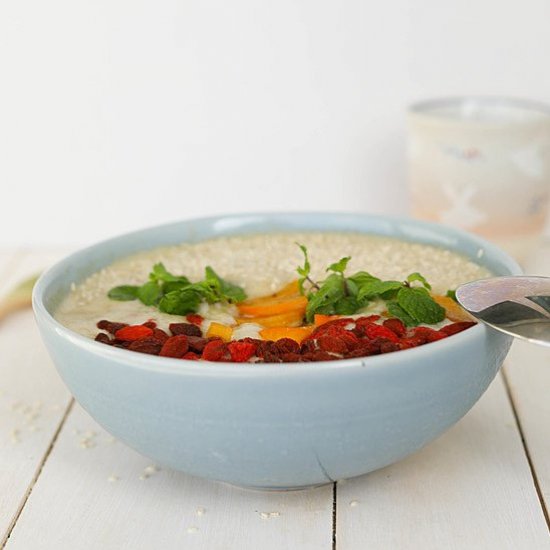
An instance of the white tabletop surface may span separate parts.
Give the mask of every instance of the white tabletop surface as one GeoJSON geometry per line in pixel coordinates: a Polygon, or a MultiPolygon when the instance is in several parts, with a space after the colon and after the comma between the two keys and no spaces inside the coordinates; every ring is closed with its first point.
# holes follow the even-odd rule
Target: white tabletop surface
{"type": "MultiPolygon", "coordinates": [[[[164,469],[115,440],[99,426],[73,400],[57,374],[43,346],[30,311],[20,311],[0,324],[0,546],[9,550],[62,549],[262,550],[281,549],[358,550],[429,549],[550,549],[549,525],[550,493],[550,349],[515,343],[501,373],[473,409],[443,436],[405,460],[365,476],[312,490],[282,493],[247,491],[164,469]]],[[[0,250],[0,292],[4,292],[17,281],[47,266],[68,251],[64,250],[0,250]]],[[[530,270],[534,274],[550,274],[550,246],[545,246],[530,270]]]]}

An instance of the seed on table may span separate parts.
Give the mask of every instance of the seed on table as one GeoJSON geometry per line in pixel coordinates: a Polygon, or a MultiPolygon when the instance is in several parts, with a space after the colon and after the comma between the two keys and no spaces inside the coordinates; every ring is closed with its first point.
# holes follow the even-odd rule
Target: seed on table
{"type": "Polygon", "coordinates": [[[260,517],[263,519],[268,519],[276,517],[278,517],[282,514],[279,513],[281,512],[275,511],[271,512],[260,512],[260,517]]]}

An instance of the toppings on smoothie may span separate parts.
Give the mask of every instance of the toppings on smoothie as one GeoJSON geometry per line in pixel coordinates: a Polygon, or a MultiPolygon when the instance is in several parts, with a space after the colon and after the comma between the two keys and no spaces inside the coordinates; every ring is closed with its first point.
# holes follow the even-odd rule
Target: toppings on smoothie
{"type": "Polygon", "coordinates": [[[247,300],[242,289],[221,279],[211,268],[207,267],[205,280],[194,284],[184,276],[174,276],[160,264],[154,265],[149,281],[140,287],[122,286],[111,289],[109,297],[123,301],[138,299],[144,304],[156,307],[162,312],[176,315],[183,310],[187,322],[170,323],[167,334],[151,319],[140,325],[130,325],[102,320],[96,326],[103,331],[95,337],[98,342],[144,353],[179,359],[236,362],[307,362],[362,357],[403,350],[437,341],[462,331],[475,324],[468,315],[450,295],[431,295],[432,286],[420,272],[413,272],[402,281],[380,279],[363,270],[348,276],[346,270],[351,257],[347,256],[329,265],[325,271],[329,276],[316,282],[310,275],[310,264],[307,248],[299,244],[305,263],[297,269],[300,278],[287,284],[272,294],[247,300]],[[196,311],[199,302],[236,304],[237,317],[229,317],[230,323],[209,319],[195,313],[187,313],[186,306],[166,307],[166,300],[173,304],[185,302],[191,292],[197,298],[196,311]],[[256,338],[240,335],[238,331],[247,326],[256,327],[256,338]],[[378,305],[381,314],[364,314],[372,304],[378,305]],[[439,326],[446,318],[454,323],[439,326]]]}
{"type": "Polygon", "coordinates": [[[472,326],[472,319],[455,300],[453,288],[465,281],[486,276],[482,268],[453,252],[426,245],[377,237],[370,235],[322,233],[282,234],[233,237],[146,251],[118,261],[95,273],[73,289],[58,314],[69,326],[105,345],[175,359],[258,363],[305,362],[364,357],[408,349],[449,337],[472,326]],[[100,315],[113,319],[97,321],[100,315]]]}

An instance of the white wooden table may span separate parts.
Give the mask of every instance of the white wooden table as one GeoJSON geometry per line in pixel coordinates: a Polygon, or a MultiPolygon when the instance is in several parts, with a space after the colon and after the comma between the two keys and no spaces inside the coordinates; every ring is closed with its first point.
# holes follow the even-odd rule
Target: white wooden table
{"type": "MultiPolygon", "coordinates": [[[[302,549],[337,550],[380,549],[550,549],[549,525],[550,495],[550,350],[516,343],[504,368],[477,405],[460,422],[432,444],[403,461],[363,477],[312,490],[284,493],[247,491],[160,468],[109,436],[75,403],[57,375],[39,337],[31,311],[22,311],[0,324],[0,546],[9,550],[62,549],[204,549],[237,550],[302,549]]],[[[0,292],[6,291],[14,282],[51,264],[67,251],[0,250],[0,292]]],[[[550,274],[550,246],[545,247],[546,257],[530,271],[550,274]]]]}

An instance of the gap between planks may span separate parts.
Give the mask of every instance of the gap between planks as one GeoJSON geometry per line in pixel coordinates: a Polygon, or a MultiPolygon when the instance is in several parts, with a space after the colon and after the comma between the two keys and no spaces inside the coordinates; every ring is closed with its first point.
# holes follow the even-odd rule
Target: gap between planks
{"type": "Polygon", "coordinates": [[[550,532],[550,514],[547,508],[537,475],[534,466],[526,439],[513,397],[507,375],[503,367],[501,371],[505,389],[521,439],[522,444],[529,467],[535,489],[549,532],[550,532]]]}
{"type": "MultiPolygon", "coordinates": [[[[35,472],[11,522],[9,524],[4,536],[0,541],[0,550],[5,547],[16,524],[24,508],[48,458],[53,448],[61,430],[74,404],[74,399],[71,398],[55,430],[47,448],[39,462],[35,472]]],[[[11,274],[18,270],[24,263],[26,257],[33,252],[26,248],[18,248],[7,254],[8,258],[0,271],[0,280],[1,296],[10,291],[17,282],[10,280],[11,274]],[[4,284],[7,280],[8,284],[4,284]]]]}
{"type": "Polygon", "coordinates": [[[49,457],[52,451],[60,433],[74,405],[74,398],[71,398],[60,421],[49,445],[41,460],[38,465],[36,472],[32,479],[20,505],[16,512],[15,516],[8,528],[5,538],[0,543],[0,549],[3,549],[6,545],[29,498],[35,485],[41,474],[45,464],[49,457]]]}
{"type": "Polygon", "coordinates": [[[332,521],[332,550],[336,550],[337,538],[337,531],[336,533],[337,525],[337,482],[333,482],[333,498],[332,521]]]}

